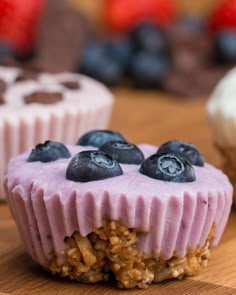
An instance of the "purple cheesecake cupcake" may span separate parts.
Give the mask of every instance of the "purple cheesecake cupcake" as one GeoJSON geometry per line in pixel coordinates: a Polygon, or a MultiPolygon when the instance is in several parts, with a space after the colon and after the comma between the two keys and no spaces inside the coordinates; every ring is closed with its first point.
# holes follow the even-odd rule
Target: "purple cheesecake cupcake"
{"type": "Polygon", "coordinates": [[[143,144],[137,146],[130,143],[118,132],[102,130],[90,132],[81,137],[76,145],[65,145],[61,143],[48,141],[9,161],[5,182],[5,188],[10,208],[26,250],[36,262],[53,273],[81,282],[92,283],[108,280],[114,276],[119,288],[144,288],[153,282],[160,282],[168,279],[194,275],[207,265],[211,248],[219,243],[229,215],[232,201],[232,187],[226,175],[211,165],[206,163],[202,155],[194,145],[178,141],[170,141],[159,147],[143,144]]]}

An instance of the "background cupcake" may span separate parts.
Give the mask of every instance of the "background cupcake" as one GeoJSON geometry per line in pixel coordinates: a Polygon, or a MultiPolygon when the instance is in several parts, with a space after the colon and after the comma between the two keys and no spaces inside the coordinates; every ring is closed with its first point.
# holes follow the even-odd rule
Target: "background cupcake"
{"type": "MultiPolygon", "coordinates": [[[[209,124],[215,144],[222,156],[223,162],[223,168],[228,175],[235,188],[236,186],[236,99],[235,101],[236,93],[236,68],[234,68],[226,74],[226,75],[219,83],[216,87],[211,96],[208,102],[207,107],[207,112],[208,116],[209,124]]],[[[236,195],[234,192],[234,201],[236,204],[236,195]]]]}
{"type": "MultiPolygon", "coordinates": [[[[113,103],[113,97],[107,88],[100,83],[90,78],[78,74],[72,73],[49,74],[23,71],[17,68],[12,68],[0,67],[0,81],[2,85],[0,112],[0,130],[1,142],[0,151],[1,155],[0,174],[0,179],[2,181],[6,165],[10,158],[24,151],[33,145],[46,140],[62,141],[71,144],[75,143],[80,135],[91,129],[101,129],[107,126],[111,114],[113,103]]],[[[1,185],[0,194],[0,199],[4,199],[4,193],[1,185]]]]}

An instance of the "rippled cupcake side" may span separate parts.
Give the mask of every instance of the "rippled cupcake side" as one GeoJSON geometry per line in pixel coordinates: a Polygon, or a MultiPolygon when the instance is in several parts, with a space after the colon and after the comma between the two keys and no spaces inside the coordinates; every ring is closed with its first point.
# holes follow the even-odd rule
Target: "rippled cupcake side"
{"type": "MultiPolygon", "coordinates": [[[[137,265],[137,270],[143,274],[140,279],[131,281],[126,285],[124,276],[117,270],[117,276],[120,286],[126,288],[134,284],[140,287],[146,286],[152,281],[158,281],[174,277],[181,277],[194,274],[206,265],[210,254],[209,248],[218,244],[228,218],[232,201],[232,188],[227,178],[218,170],[208,165],[204,168],[197,168],[207,170],[216,175],[218,186],[202,186],[202,192],[196,189],[196,183],[190,183],[188,193],[184,188],[187,184],[168,184],[168,187],[179,188],[178,194],[170,193],[165,194],[158,184],[159,192],[149,191],[150,182],[156,181],[136,172],[127,172],[133,169],[139,169],[135,166],[128,167],[124,175],[102,181],[95,181],[89,184],[74,185],[68,181],[66,186],[61,187],[55,183],[57,190],[53,192],[50,187],[32,178],[32,181],[24,180],[24,176],[14,172],[14,177],[6,179],[5,184],[9,203],[23,242],[33,259],[52,272],[67,276],[67,272],[62,272],[62,267],[68,266],[69,253],[79,251],[67,244],[68,239],[84,239],[90,243],[93,254],[96,260],[97,250],[93,243],[92,239],[100,240],[106,224],[110,228],[113,223],[123,226],[128,236],[135,233],[135,240],[130,246],[146,266],[141,270],[137,265]],[[105,182],[104,190],[100,184],[105,182]],[[131,173],[127,178],[126,173],[131,173]],[[144,285],[144,280],[149,278],[144,285]],[[131,190],[130,186],[136,189],[131,190]]],[[[110,269],[116,272],[114,264],[106,264],[103,269],[103,278],[107,278],[105,269],[110,269]]],[[[76,276],[73,272],[69,272],[69,276],[77,280],[82,280],[80,275],[76,276]]],[[[60,165],[64,165],[69,160],[61,160],[60,165]]],[[[54,164],[48,164],[49,169],[54,169],[54,164]]],[[[74,151],[82,147],[73,147],[74,151]]],[[[199,170],[195,168],[198,177],[199,170]]],[[[163,189],[167,187],[164,183],[163,189]]],[[[109,256],[111,262],[113,257],[109,256]]]]}

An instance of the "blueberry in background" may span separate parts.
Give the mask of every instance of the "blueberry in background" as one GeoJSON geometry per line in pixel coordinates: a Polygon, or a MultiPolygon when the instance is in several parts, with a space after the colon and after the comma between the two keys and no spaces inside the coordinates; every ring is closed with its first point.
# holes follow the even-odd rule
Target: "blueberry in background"
{"type": "Polygon", "coordinates": [[[99,150],[109,155],[118,162],[120,163],[127,164],[134,164],[138,165],[142,163],[144,160],[144,156],[141,150],[135,145],[130,143],[119,141],[109,141],[100,146],[99,150]]]}
{"type": "Polygon", "coordinates": [[[129,35],[122,37],[113,37],[110,41],[91,44],[85,48],[78,71],[83,74],[90,76],[100,81],[109,86],[117,85],[122,79],[126,75],[133,80],[134,85],[147,88],[152,87],[159,87],[169,68],[170,62],[170,55],[169,44],[166,33],[165,31],[153,23],[145,21],[139,24],[131,31],[129,35]]]}
{"type": "Polygon", "coordinates": [[[81,62],[80,67],[81,70],[85,70],[88,66],[88,71],[89,69],[89,67],[93,65],[92,64],[93,62],[97,62],[97,60],[101,58],[106,54],[105,47],[103,43],[92,43],[88,45],[84,48],[84,49],[81,62]]]}
{"type": "Polygon", "coordinates": [[[66,178],[73,181],[78,182],[85,182],[97,180],[102,180],[108,178],[115,177],[123,174],[122,168],[120,166],[117,161],[113,159],[108,155],[100,151],[84,151],[75,155],[71,160],[67,168],[66,173],[66,178]]]}
{"type": "Polygon", "coordinates": [[[22,53],[17,51],[13,49],[13,47],[8,44],[4,42],[0,41],[0,61],[4,64],[8,65],[8,61],[10,65],[12,61],[17,61],[21,62],[30,60],[36,56],[36,51],[33,50],[28,52],[22,53]]]}
{"type": "Polygon", "coordinates": [[[169,63],[168,59],[164,56],[155,54],[145,51],[141,51],[133,55],[130,65],[129,71],[132,78],[135,86],[141,88],[153,88],[161,86],[163,80],[166,76],[169,71],[169,63]]]}
{"type": "Polygon", "coordinates": [[[142,22],[138,24],[137,25],[130,33],[129,36],[131,42],[133,46],[137,51],[142,50],[143,50],[156,54],[166,54],[168,51],[168,43],[166,34],[163,29],[162,29],[155,24],[151,22],[142,22]]]}
{"type": "Polygon", "coordinates": [[[125,72],[129,61],[132,55],[132,45],[128,38],[113,38],[111,41],[106,44],[106,48],[105,49],[107,53],[107,55],[111,57],[111,58],[122,66],[125,72]]]}
{"type": "Polygon", "coordinates": [[[0,58],[13,58],[14,56],[14,50],[7,44],[3,42],[0,42],[0,58]]]}
{"type": "Polygon", "coordinates": [[[105,44],[92,44],[85,48],[83,53],[78,71],[83,74],[87,75],[95,79],[100,81],[105,84],[111,86],[116,85],[120,80],[122,78],[124,69],[121,63],[116,61],[113,57],[108,54],[105,44]]]}
{"type": "Polygon", "coordinates": [[[42,144],[37,144],[34,149],[33,148],[27,160],[29,162],[33,162],[38,161],[46,163],[47,162],[51,162],[57,160],[61,158],[67,158],[71,157],[71,155],[69,151],[65,145],[59,142],[54,142],[47,140],[49,141],[46,141],[42,144]]]}
{"type": "Polygon", "coordinates": [[[204,161],[205,161],[203,156],[199,151],[195,145],[191,144],[181,141],[175,140],[171,140],[173,141],[169,141],[163,144],[158,148],[157,153],[177,153],[184,157],[193,165],[200,166],[204,166],[204,161]]]}
{"type": "Polygon", "coordinates": [[[0,40],[0,64],[5,65],[14,65],[15,63],[15,53],[12,47],[4,42],[1,42],[0,40]]]}
{"type": "Polygon", "coordinates": [[[236,61],[236,31],[227,30],[223,30],[215,37],[214,44],[214,57],[216,61],[220,62],[235,63],[236,61]]]}
{"type": "Polygon", "coordinates": [[[118,141],[127,142],[127,141],[124,136],[120,133],[116,131],[108,130],[92,130],[82,135],[78,140],[76,144],[79,145],[84,146],[88,146],[99,147],[109,141],[118,141]]]}
{"type": "Polygon", "coordinates": [[[155,154],[146,159],[142,164],[140,168],[140,173],[145,175],[151,178],[169,182],[182,183],[195,181],[195,173],[193,167],[187,159],[183,157],[178,154],[168,153],[158,153],[160,154],[155,154]]]}

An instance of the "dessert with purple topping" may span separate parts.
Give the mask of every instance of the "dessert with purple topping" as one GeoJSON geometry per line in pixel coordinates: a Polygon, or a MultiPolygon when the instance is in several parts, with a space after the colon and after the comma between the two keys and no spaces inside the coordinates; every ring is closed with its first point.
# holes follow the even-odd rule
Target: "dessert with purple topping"
{"type": "Polygon", "coordinates": [[[109,280],[112,272],[120,288],[146,287],[153,282],[159,282],[168,279],[194,275],[207,265],[210,254],[210,247],[218,245],[228,218],[232,201],[232,187],[227,177],[219,170],[204,161],[203,156],[195,146],[177,141],[167,142],[158,149],[154,146],[143,144],[137,146],[130,143],[119,133],[104,130],[91,132],[78,141],[79,145],[66,145],[48,141],[9,161],[5,182],[5,188],[11,210],[26,249],[33,259],[46,269],[55,274],[81,282],[92,283],[109,280]]]}

